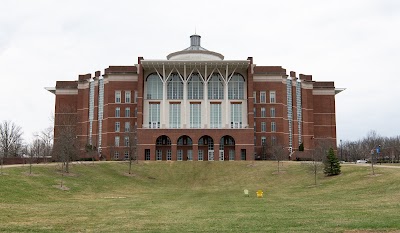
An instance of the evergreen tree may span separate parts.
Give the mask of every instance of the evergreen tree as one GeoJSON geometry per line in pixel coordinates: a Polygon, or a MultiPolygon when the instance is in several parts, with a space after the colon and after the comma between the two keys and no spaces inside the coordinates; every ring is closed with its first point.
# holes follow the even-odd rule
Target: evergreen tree
{"type": "Polygon", "coordinates": [[[334,151],[332,148],[330,148],[328,153],[326,161],[324,163],[324,174],[328,176],[330,176],[339,175],[341,172],[341,167],[338,158],[335,156],[334,151]]]}

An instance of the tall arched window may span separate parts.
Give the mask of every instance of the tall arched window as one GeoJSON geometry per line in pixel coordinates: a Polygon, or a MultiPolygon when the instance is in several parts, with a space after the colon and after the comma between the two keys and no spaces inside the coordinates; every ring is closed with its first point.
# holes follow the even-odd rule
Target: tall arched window
{"type": "Polygon", "coordinates": [[[160,78],[157,74],[153,73],[148,76],[146,81],[147,85],[147,99],[162,99],[163,97],[163,84],[160,78]]]}
{"type": "Polygon", "coordinates": [[[208,99],[223,99],[224,91],[223,81],[221,75],[217,73],[214,73],[210,79],[208,83],[208,99]]]}
{"type": "Polygon", "coordinates": [[[193,73],[190,78],[189,82],[188,83],[188,99],[203,99],[203,83],[199,74],[197,73],[193,73]]]}
{"type": "Polygon", "coordinates": [[[234,73],[228,84],[228,99],[244,99],[244,79],[241,74],[234,73]]]}
{"type": "Polygon", "coordinates": [[[170,99],[183,99],[183,85],[182,81],[177,73],[172,73],[167,85],[167,98],[170,99]]]}

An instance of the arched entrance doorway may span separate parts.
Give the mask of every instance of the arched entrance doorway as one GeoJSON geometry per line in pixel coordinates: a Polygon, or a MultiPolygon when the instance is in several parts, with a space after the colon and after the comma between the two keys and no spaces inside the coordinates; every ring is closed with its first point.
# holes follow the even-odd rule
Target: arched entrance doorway
{"type": "Polygon", "coordinates": [[[159,136],[156,141],[156,161],[167,160],[172,160],[171,141],[169,137],[165,135],[161,135],[163,136],[159,136]]]}
{"type": "Polygon", "coordinates": [[[235,160],[235,142],[233,137],[228,135],[224,135],[226,136],[221,137],[220,141],[219,152],[219,160],[222,161],[231,161],[235,160]]]}
{"type": "Polygon", "coordinates": [[[184,135],[180,137],[179,136],[177,143],[177,161],[188,161],[186,160],[192,161],[193,159],[192,140],[189,136],[185,135],[184,135]]]}
{"type": "Polygon", "coordinates": [[[214,144],[213,140],[210,136],[206,135],[200,138],[198,142],[198,160],[203,161],[214,161],[214,144]]]}

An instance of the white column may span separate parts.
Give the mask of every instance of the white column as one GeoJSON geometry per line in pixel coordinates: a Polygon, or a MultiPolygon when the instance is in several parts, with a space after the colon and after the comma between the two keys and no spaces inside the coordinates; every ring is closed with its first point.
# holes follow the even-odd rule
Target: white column
{"type": "Polygon", "coordinates": [[[169,118],[168,117],[167,110],[166,110],[168,106],[167,105],[167,84],[166,80],[167,78],[165,75],[165,67],[163,64],[163,97],[161,105],[162,105],[161,108],[160,118],[161,124],[161,128],[167,128],[168,125],[167,122],[169,118]]]}
{"type": "Polygon", "coordinates": [[[187,91],[188,87],[187,86],[186,67],[186,65],[184,65],[184,69],[183,84],[183,102],[181,108],[181,124],[182,128],[188,128],[189,123],[187,121],[188,118],[186,113],[187,107],[187,99],[188,101],[187,91]]]}

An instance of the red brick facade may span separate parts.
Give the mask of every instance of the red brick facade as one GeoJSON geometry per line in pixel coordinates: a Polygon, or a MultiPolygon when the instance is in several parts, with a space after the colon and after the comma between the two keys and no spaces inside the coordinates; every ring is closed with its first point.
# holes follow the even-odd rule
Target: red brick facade
{"type": "MultiPolygon", "coordinates": [[[[258,158],[265,158],[265,148],[277,144],[293,150],[292,159],[307,153],[295,153],[302,142],[306,151],[313,149],[318,140],[330,140],[335,148],[336,142],[335,96],[334,82],[317,82],[312,80],[312,76],[300,74],[298,77],[294,71],[288,76],[285,69],[279,66],[260,66],[253,64],[253,58],[241,61],[241,67],[235,66],[235,61],[217,61],[213,68],[223,70],[218,64],[226,65],[226,72],[233,70],[242,74],[245,80],[244,115],[246,115],[242,128],[228,128],[212,129],[207,127],[195,129],[184,126],[178,130],[163,126],[155,129],[149,127],[145,119],[145,115],[149,110],[144,107],[150,103],[145,95],[146,79],[151,72],[161,72],[156,66],[151,67],[151,62],[139,57],[138,64],[131,66],[111,66],[105,69],[103,75],[98,71],[93,74],[79,75],[78,81],[57,81],[55,92],[56,96],[55,113],[55,140],[57,140],[60,129],[65,122],[61,117],[75,115],[75,121],[67,124],[73,124],[76,128],[81,150],[81,156],[85,156],[85,145],[91,144],[97,147],[103,159],[123,159],[128,150],[124,143],[124,124],[128,121],[131,127],[137,127],[137,155],[139,160],[199,160],[200,150],[203,154],[203,160],[208,160],[210,148],[208,144],[211,139],[215,151],[213,160],[252,160],[258,158]],[[100,101],[100,79],[104,84],[104,100],[102,105],[103,113],[101,123],[99,119],[100,101]],[[130,101],[126,104],[125,97],[126,92],[130,92],[130,101]],[[119,90],[121,100],[116,102],[116,94],[119,90]],[[120,138],[120,145],[115,145],[116,136],[120,138]],[[126,117],[126,108],[130,108],[130,114],[126,117]],[[90,84],[94,88],[90,97],[90,84]],[[91,98],[93,102],[91,120],[91,98]],[[118,121],[120,129],[116,131],[118,121]],[[148,62],[143,67],[143,61],[148,62]],[[90,123],[93,127],[90,133],[90,123]],[[265,146],[261,143],[265,139],[265,146]],[[119,107],[119,116],[116,114],[119,107]],[[101,132],[101,140],[98,139],[101,132]],[[223,140],[224,146],[220,145],[223,140]],[[290,105],[292,110],[290,115],[290,105]]],[[[176,61],[173,65],[177,67],[188,77],[187,69],[185,61],[176,61]]],[[[191,65],[200,67],[207,75],[207,62],[199,61],[199,65],[191,65]]],[[[158,66],[164,68],[171,64],[171,61],[159,61],[158,66]]],[[[190,114],[183,109],[183,113],[187,119],[190,114]]],[[[153,100],[162,106],[163,100],[153,100]]]]}

